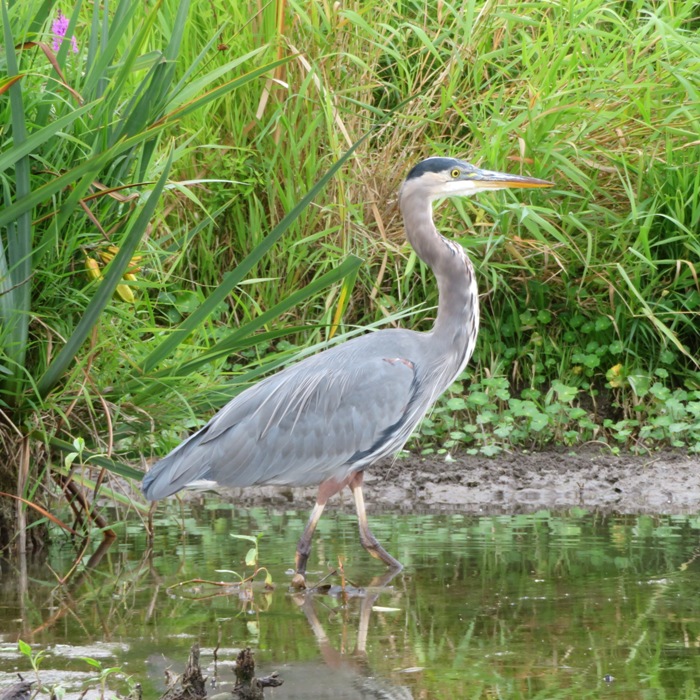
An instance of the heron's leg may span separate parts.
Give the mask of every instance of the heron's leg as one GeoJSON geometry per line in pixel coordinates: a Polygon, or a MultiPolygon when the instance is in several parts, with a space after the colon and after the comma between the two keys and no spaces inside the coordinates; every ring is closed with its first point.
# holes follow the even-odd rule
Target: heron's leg
{"type": "Polygon", "coordinates": [[[312,511],[306,526],[297,544],[295,563],[295,573],[291,585],[296,588],[305,588],[305,574],[307,562],[311,551],[312,538],[328,499],[344,488],[348,484],[349,478],[341,481],[330,479],[320,484],[315,505],[312,511]]]}
{"type": "Polygon", "coordinates": [[[325,502],[322,503],[317,501],[315,505],[305,528],[297,544],[295,560],[295,574],[292,580],[292,586],[299,588],[305,587],[305,574],[307,562],[311,551],[311,541],[318,522],[325,507],[325,502]]]}
{"type": "Polygon", "coordinates": [[[386,551],[380,544],[374,535],[370,531],[367,519],[362,489],[363,479],[363,472],[357,472],[350,477],[349,481],[349,485],[353,493],[358,519],[361,544],[372,556],[381,560],[389,567],[398,571],[402,569],[403,565],[386,551]]]}

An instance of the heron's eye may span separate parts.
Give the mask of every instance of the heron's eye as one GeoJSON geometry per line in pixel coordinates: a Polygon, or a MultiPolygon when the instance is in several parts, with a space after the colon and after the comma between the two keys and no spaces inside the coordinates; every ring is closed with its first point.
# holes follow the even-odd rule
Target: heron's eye
{"type": "Polygon", "coordinates": [[[456,179],[460,176],[461,172],[458,168],[454,168],[451,172],[451,177],[454,179],[456,179]]]}

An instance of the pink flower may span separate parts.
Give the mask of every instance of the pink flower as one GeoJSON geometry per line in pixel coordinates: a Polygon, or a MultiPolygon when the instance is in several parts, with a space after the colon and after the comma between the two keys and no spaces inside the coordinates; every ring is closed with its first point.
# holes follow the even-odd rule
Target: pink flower
{"type": "MultiPolygon", "coordinates": [[[[62,41],[66,34],[70,20],[61,12],[59,12],[58,18],[53,21],[51,29],[54,36],[52,43],[52,47],[55,53],[59,51],[62,41]]],[[[78,47],[76,38],[72,35],[71,40],[71,44],[73,53],[78,53],[78,47]]]]}

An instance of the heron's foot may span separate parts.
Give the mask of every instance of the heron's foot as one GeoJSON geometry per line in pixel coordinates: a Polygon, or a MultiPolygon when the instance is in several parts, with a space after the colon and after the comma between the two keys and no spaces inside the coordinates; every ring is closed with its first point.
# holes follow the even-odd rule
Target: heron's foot
{"type": "Polygon", "coordinates": [[[295,572],[292,579],[291,586],[299,591],[307,588],[306,579],[305,579],[307,563],[310,551],[310,543],[303,542],[303,537],[297,549],[295,560],[295,572]]]}
{"type": "Polygon", "coordinates": [[[306,580],[305,578],[305,574],[301,572],[297,571],[294,575],[291,582],[291,587],[298,590],[302,590],[307,588],[306,580]]]}

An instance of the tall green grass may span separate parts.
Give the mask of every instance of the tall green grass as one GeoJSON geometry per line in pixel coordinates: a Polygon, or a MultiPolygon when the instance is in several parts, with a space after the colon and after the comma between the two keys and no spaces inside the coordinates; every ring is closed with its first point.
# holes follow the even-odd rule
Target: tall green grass
{"type": "MultiPolygon", "coordinates": [[[[91,453],[160,454],[241,386],[284,362],[293,348],[312,347],[381,322],[428,328],[437,302],[435,281],[404,242],[396,195],[403,176],[418,159],[432,154],[457,155],[490,168],[531,174],[557,182],[554,191],[528,194],[499,193],[447,204],[437,211],[439,228],[462,241],[477,265],[484,309],[481,339],[461,389],[486,393],[484,381],[505,382],[512,401],[541,401],[533,410],[546,413],[548,396],[581,410],[594,422],[658,418],[669,407],[660,390],[685,391],[684,407],[699,398],[700,313],[699,22],[693,2],[436,2],[261,2],[248,7],[214,0],[205,7],[165,0],[148,7],[126,1],[65,8],[80,50],[74,55],[69,40],[52,52],[49,3],[3,3],[0,176],[2,186],[0,288],[3,435],[39,436],[69,450],[74,437],[86,435],[91,453]],[[90,281],[84,269],[89,257],[103,278],[90,281]],[[112,293],[120,284],[135,295],[133,304],[112,293]],[[120,250],[109,265],[110,244],[120,250]]],[[[475,419],[466,408],[444,424],[475,419]]]]}
{"type": "MultiPolygon", "coordinates": [[[[4,132],[0,160],[3,207],[0,211],[0,454],[9,468],[2,472],[0,491],[33,501],[41,489],[53,447],[69,453],[48,472],[66,489],[64,477],[82,463],[91,463],[134,478],[140,472],[108,461],[115,449],[134,448],[134,435],[143,436],[150,426],[147,410],[163,393],[220,368],[227,358],[256,344],[254,333],[296,304],[307,302],[330,285],[348,285],[361,261],[349,255],[285,299],[228,332],[220,321],[230,319],[226,300],[352,154],[354,146],[336,158],[270,232],[247,247],[239,262],[209,289],[199,291],[183,306],[183,287],[171,273],[171,259],[187,255],[187,245],[221,216],[234,198],[237,184],[229,178],[176,179],[171,167],[188,153],[189,140],[179,127],[182,120],[194,117],[210,104],[272,73],[290,59],[266,59],[270,47],[262,46],[208,68],[208,53],[219,37],[216,31],[178,73],[180,51],[189,15],[189,3],[157,4],[146,11],[128,0],[83,6],[78,2],[64,22],[65,39],[56,35],[57,11],[38,1],[2,5],[5,80],[0,85],[0,110],[4,132]],[[213,182],[225,188],[225,201],[215,211],[202,204],[196,190],[213,182]],[[178,196],[199,206],[186,217],[169,216],[178,196]]],[[[10,531],[7,509],[0,509],[2,532],[10,531]]],[[[24,501],[17,500],[21,523],[24,517],[24,501]]],[[[285,332],[269,334],[278,340],[285,332]]],[[[93,485],[96,491],[104,474],[93,485]]]]}
{"type": "MultiPolygon", "coordinates": [[[[482,335],[467,378],[504,377],[515,392],[531,389],[545,392],[555,379],[579,390],[581,403],[596,421],[631,415],[654,381],[695,392],[700,389],[699,275],[700,155],[698,10],[692,2],[582,2],[344,3],[340,5],[280,1],[260,6],[260,15],[229,29],[244,48],[263,35],[293,59],[282,68],[263,108],[256,96],[212,106],[209,124],[188,125],[206,142],[230,145],[228,164],[218,149],[199,155],[199,168],[226,166],[251,189],[226,212],[227,232],[192,247],[188,261],[214,280],[220,269],[212,260],[231,260],[297,200],[316,172],[384,112],[408,100],[334,181],[322,206],[307,211],[279,251],[259,264],[254,294],[242,298],[237,314],[258,313],[351,250],[366,259],[345,323],[363,325],[421,302],[425,303],[408,325],[427,328],[437,299],[434,281],[404,245],[395,194],[405,173],[418,159],[431,154],[457,155],[492,168],[526,173],[556,181],[555,192],[483,195],[477,202],[454,202],[438,212],[439,227],[462,242],[476,261],[484,307],[482,335]],[[251,119],[262,128],[250,131],[251,119]]],[[[323,305],[296,309],[294,321],[328,320],[334,305],[331,298],[323,305]]],[[[197,16],[192,32],[211,34],[225,10],[221,4],[217,13],[197,16]]]]}

